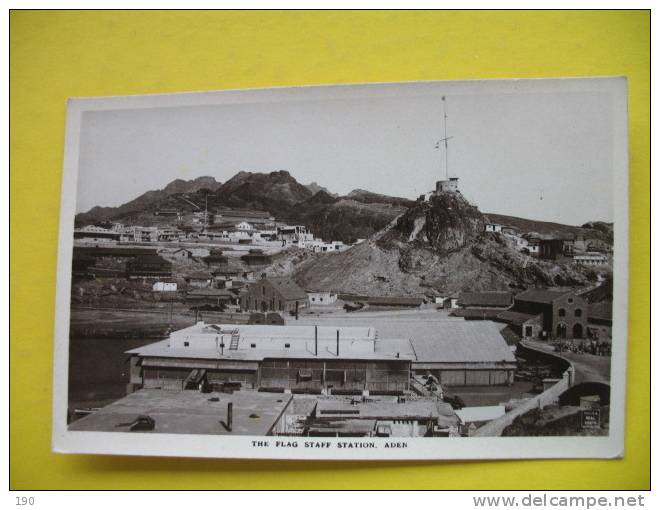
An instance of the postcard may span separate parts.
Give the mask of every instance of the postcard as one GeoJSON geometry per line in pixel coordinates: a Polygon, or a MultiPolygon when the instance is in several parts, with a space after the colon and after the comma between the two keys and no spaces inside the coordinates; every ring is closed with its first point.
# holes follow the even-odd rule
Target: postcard
{"type": "Polygon", "coordinates": [[[53,409],[53,450],[63,453],[291,459],[432,459],[615,458],[623,456],[628,290],[628,183],[627,82],[621,77],[365,84],[72,99],[68,102],[59,239],[53,409]]]}

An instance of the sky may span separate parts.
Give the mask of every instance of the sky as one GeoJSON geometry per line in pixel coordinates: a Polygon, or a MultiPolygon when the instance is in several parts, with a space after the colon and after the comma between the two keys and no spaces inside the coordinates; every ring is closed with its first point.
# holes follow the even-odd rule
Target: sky
{"type": "MultiPolygon", "coordinates": [[[[118,206],[151,189],[161,189],[177,177],[186,180],[208,175],[224,183],[239,171],[268,172],[285,169],[303,185],[314,181],[335,193],[345,194],[356,188],[413,199],[435,187],[435,181],[446,176],[444,148],[434,149],[444,130],[442,91],[432,94],[371,98],[175,107],[85,112],[82,120],[77,201],[77,212],[87,211],[94,206],[118,206]]],[[[594,220],[613,221],[613,113],[608,96],[600,92],[447,94],[448,174],[459,179],[460,192],[482,211],[577,225],[594,220]]]]}

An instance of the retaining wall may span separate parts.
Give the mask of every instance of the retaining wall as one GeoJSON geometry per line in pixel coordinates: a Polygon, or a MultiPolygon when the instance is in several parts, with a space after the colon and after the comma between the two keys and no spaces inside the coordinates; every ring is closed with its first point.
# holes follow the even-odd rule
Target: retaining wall
{"type": "Polygon", "coordinates": [[[526,401],[522,404],[499,418],[493,420],[476,430],[473,436],[478,437],[492,437],[501,436],[503,430],[513,422],[518,417],[536,408],[542,409],[546,406],[558,403],[559,396],[572,386],[574,378],[574,367],[570,362],[560,357],[550,353],[536,349],[521,342],[520,346],[526,350],[533,351],[541,357],[555,358],[554,361],[566,367],[560,380],[550,388],[542,393],[526,401]]]}

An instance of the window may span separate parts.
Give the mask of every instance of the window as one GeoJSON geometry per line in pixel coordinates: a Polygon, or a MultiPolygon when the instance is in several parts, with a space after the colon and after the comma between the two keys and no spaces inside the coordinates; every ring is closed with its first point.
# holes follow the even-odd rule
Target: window
{"type": "Polygon", "coordinates": [[[286,348],[290,348],[290,343],[285,343],[284,346],[286,348]]]}
{"type": "Polygon", "coordinates": [[[266,296],[265,295],[265,286],[262,286],[262,295],[266,296]]]}
{"type": "Polygon", "coordinates": [[[571,302],[572,304],[574,300],[571,296],[570,298],[567,299],[569,300],[567,300],[570,305],[571,302]]]}
{"type": "Polygon", "coordinates": [[[525,329],[525,337],[532,337],[533,334],[533,330],[532,326],[526,326],[525,329]]]}
{"type": "Polygon", "coordinates": [[[184,341],[184,347],[188,347],[189,346],[189,342],[188,341],[184,341]]]}
{"type": "Polygon", "coordinates": [[[574,311],[575,318],[576,317],[581,317],[582,315],[582,310],[578,308],[574,311]]]}
{"type": "Polygon", "coordinates": [[[320,300],[318,301],[323,302],[323,298],[322,297],[318,299],[320,300]]]}
{"type": "Polygon", "coordinates": [[[314,303],[315,299],[313,296],[311,300],[312,300],[314,303]]]}
{"type": "Polygon", "coordinates": [[[567,314],[566,313],[565,309],[561,308],[558,311],[558,315],[559,317],[563,317],[567,314]]]}
{"type": "Polygon", "coordinates": [[[251,343],[250,347],[252,348],[256,348],[256,344],[255,343],[251,343]]]}

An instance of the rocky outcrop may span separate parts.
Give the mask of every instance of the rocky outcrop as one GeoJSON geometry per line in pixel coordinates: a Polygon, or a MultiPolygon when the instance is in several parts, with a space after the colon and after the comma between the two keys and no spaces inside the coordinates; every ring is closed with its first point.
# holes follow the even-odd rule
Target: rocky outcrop
{"type": "Polygon", "coordinates": [[[361,294],[396,295],[417,295],[454,293],[464,291],[523,289],[536,286],[574,286],[583,285],[595,279],[595,274],[586,269],[535,259],[516,251],[504,235],[484,232],[486,217],[458,193],[440,193],[427,202],[419,201],[395,219],[392,223],[365,242],[343,253],[316,256],[301,262],[294,270],[296,279],[304,286],[361,294]]]}

